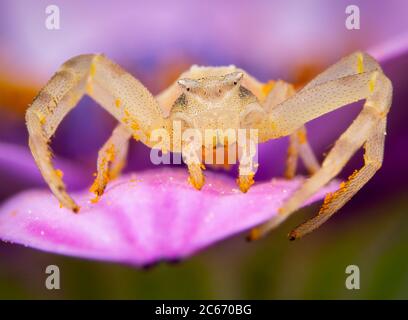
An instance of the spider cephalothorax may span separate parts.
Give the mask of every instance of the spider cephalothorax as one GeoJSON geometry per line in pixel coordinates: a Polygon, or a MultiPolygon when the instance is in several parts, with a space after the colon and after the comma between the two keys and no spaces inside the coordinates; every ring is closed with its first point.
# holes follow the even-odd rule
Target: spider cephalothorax
{"type": "MultiPolygon", "coordinates": [[[[98,172],[92,189],[98,196],[102,195],[108,181],[119,173],[125,162],[129,140],[132,136],[153,149],[156,145],[156,130],[163,130],[173,139],[176,124],[183,134],[192,128],[203,137],[207,129],[211,132],[209,140],[186,139],[168,145],[169,151],[181,151],[189,171],[191,184],[199,190],[203,185],[204,179],[201,152],[211,152],[218,147],[240,149],[242,144],[238,138],[240,130],[256,130],[256,138],[246,133],[243,138],[251,145],[286,136],[290,137],[287,162],[286,177],[290,178],[295,175],[298,157],[302,159],[311,176],[281,208],[277,216],[251,232],[251,238],[257,238],[276,226],[290,214],[298,209],[310,196],[336,176],[355,152],[364,145],[365,151],[365,165],[340,186],[339,190],[327,196],[318,216],[301,225],[290,234],[291,239],[297,238],[314,230],[345,204],[375,173],[382,164],[386,119],[392,101],[392,84],[372,57],[364,53],[357,52],[346,57],[319,75],[298,92],[289,84],[283,81],[271,81],[266,84],[261,83],[244,71],[233,66],[223,67],[203,67],[193,66],[181,75],[175,83],[155,97],[137,80],[103,55],[83,55],[68,60],[40,92],[26,113],[30,149],[42,174],[61,204],[77,212],[79,207],[66,191],[61,175],[52,165],[48,143],[62,119],[77,103],[83,94],[88,94],[117,119],[119,124],[98,154],[98,172]],[[361,99],[366,100],[362,111],[351,125],[339,138],[320,166],[315,158],[306,138],[305,123],[326,113],[361,99]],[[235,138],[219,134],[228,131],[235,133],[235,138]]],[[[242,191],[246,192],[254,182],[253,178],[258,164],[252,155],[241,152],[237,182],[242,191]]]]}

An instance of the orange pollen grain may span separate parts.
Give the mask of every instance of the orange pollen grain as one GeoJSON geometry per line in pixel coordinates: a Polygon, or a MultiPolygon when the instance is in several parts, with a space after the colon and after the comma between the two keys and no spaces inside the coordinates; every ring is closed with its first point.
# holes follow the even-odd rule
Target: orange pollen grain
{"type": "Polygon", "coordinates": [[[139,130],[140,128],[139,124],[134,120],[132,120],[131,127],[133,130],[139,130]]]}
{"type": "Polygon", "coordinates": [[[275,85],[275,81],[271,80],[269,81],[265,84],[262,87],[262,91],[265,97],[271,92],[275,85]]]}
{"type": "Polygon", "coordinates": [[[96,72],[96,67],[95,63],[92,63],[90,67],[90,71],[89,74],[91,78],[94,77],[94,76],[96,72]]]}
{"type": "Polygon", "coordinates": [[[335,193],[328,193],[325,198],[323,203],[319,211],[319,215],[320,214],[329,208],[330,203],[332,202],[335,197],[335,193]]]}
{"type": "Polygon", "coordinates": [[[329,209],[330,204],[338,197],[346,192],[352,180],[355,178],[359,171],[355,170],[348,178],[348,179],[345,183],[344,181],[340,184],[339,188],[336,192],[332,193],[328,193],[325,198],[322,206],[319,212],[319,214],[321,214],[328,209],[329,209]]]}
{"type": "Polygon", "coordinates": [[[354,170],[354,172],[348,177],[348,181],[349,181],[355,178],[359,171],[358,170],[354,170]]]}
{"type": "Polygon", "coordinates": [[[96,197],[95,197],[90,200],[91,202],[91,203],[95,204],[99,202],[100,198],[101,197],[97,195],[96,197]]]}
{"type": "Polygon", "coordinates": [[[107,150],[106,152],[107,156],[107,161],[114,161],[115,157],[115,149],[114,144],[111,144],[107,150]]]}
{"type": "Polygon", "coordinates": [[[244,176],[240,176],[237,180],[240,190],[244,192],[247,192],[254,183],[254,174],[249,174],[251,175],[244,176]]]}
{"type": "Polygon", "coordinates": [[[98,194],[96,193],[98,193],[99,185],[98,181],[96,179],[91,186],[89,190],[92,193],[98,194]]]}
{"type": "Polygon", "coordinates": [[[62,178],[64,174],[60,169],[56,169],[55,171],[56,175],[60,178],[62,178]]]}
{"type": "Polygon", "coordinates": [[[298,140],[300,144],[303,144],[307,142],[307,136],[305,132],[303,131],[298,131],[297,136],[298,136],[298,140]]]}

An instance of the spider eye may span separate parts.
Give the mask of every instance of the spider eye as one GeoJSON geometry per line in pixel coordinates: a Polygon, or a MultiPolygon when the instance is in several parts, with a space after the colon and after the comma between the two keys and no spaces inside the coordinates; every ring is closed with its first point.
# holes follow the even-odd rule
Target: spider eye
{"type": "Polygon", "coordinates": [[[187,91],[191,91],[192,89],[197,87],[199,85],[197,81],[192,79],[181,79],[176,82],[183,88],[183,89],[187,91]]]}
{"type": "Polygon", "coordinates": [[[233,86],[238,85],[243,76],[243,73],[241,72],[234,72],[227,74],[224,78],[225,84],[227,84],[228,86],[235,85],[233,86]]]}

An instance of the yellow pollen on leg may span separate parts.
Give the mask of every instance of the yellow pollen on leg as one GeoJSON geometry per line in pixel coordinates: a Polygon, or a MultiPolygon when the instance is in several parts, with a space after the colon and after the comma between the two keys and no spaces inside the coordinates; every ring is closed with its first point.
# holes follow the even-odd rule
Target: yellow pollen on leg
{"type": "Polygon", "coordinates": [[[298,140],[300,144],[303,144],[307,142],[307,136],[305,132],[303,131],[298,131],[297,134],[298,140]]]}
{"type": "Polygon", "coordinates": [[[102,183],[100,180],[97,174],[97,177],[92,185],[89,190],[90,192],[95,194],[97,197],[91,200],[92,203],[96,203],[99,199],[100,195],[102,195],[104,188],[106,185],[112,178],[110,174],[109,170],[107,167],[109,162],[113,162],[115,158],[115,149],[114,144],[111,144],[107,149],[105,153],[106,155],[102,160],[99,168],[103,168],[102,177],[102,183]]]}
{"type": "Polygon", "coordinates": [[[291,156],[296,155],[297,153],[297,149],[294,145],[290,144],[292,145],[289,145],[288,150],[288,155],[291,156]]]}
{"type": "Polygon", "coordinates": [[[55,172],[59,178],[62,178],[64,174],[60,169],[56,169],[55,172]]]}
{"type": "Polygon", "coordinates": [[[254,175],[253,173],[248,175],[243,176],[239,176],[238,180],[237,178],[237,183],[238,185],[240,190],[244,193],[246,193],[254,183],[254,175]]]}
{"type": "Polygon", "coordinates": [[[328,193],[325,198],[323,203],[319,211],[319,215],[320,214],[324,211],[327,210],[330,204],[336,196],[336,193],[328,193]]]}
{"type": "Polygon", "coordinates": [[[95,75],[96,71],[96,67],[94,63],[92,63],[90,67],[90,76],[93,77],[95,75]]]}
{"type": "Polygon", "coordinates": [[[97,195],[89,201],[91,201],[91,203],[95,204],[99,202],[100,198],[100,197],[101,196],[97,195]]]}
{"type": "Polygon", "coordinates": [[[115,149],[114,144],[111,144],[107,150],[106,153],[107,157],[107,161],[114,161],[115,157],[115,149]]]}
{"type": "Polygon", "coordinates": [[[97,194],[99,193],[98,189],[99,191],[99,183],[97,179],[96,179],[91,186],[89,190],[92,193],[97,194]]]}
{"type": "Polygon", "coordinates": [[[202,173],[201,168],[201,164],[192,164],[188,166],[189,172],[188,182],[196,189],[200,191],[203,186],[205,182],[205,179],[203,174],[202,173]]]}
{"type": "Polygon", "coordinates": [[[372,93],[374,91],[377,78],[378,73],[377,75],[376,71],[372,76],[369,81],[369,91],[372,93]]]}
{"type": "Polygon", "coordinates": [[[46,121],[46,117],[45,116],[42,112],[38,111],[35,112],[35,113],[37,116],[39,120],[41,125],[44,125],[46,121]]]}
{"type": "Polygon", "coordinates": [[[115,106],[118,108],[120,108],[121,104],[121,100],[120,99],[116,99],[115,102],[115,106]]]}
{"type": "Polygon", "coordinates": [[[97,57],[95,57],[93,62],[91,63],[90,67],[89,74],[86,85],[86,89],[87,93],[92,94],[93,92],[92,80],[96,72],[96,70],[95,61],[97,57]]]}
{"type": "Polygon", "coordinates": [[[357,71],[359,74],[364,72],[363,56],[362,53],[359,53],[357,56],[357,71]]]}
{"type": "Polygon", "coordinates": [[[145,131],[144,133],[146,137],[146,141],[150,141],[151,140],[151,136],[150,132],[145,131]]]}
{"type": "Polygon", "coordinates": [[[270,129],[274,131],[278,130],[277,129],[277,124],[275,122],[271,121],[270,124],[270,129]]]}
{"type": "Polygon", "coordinates": [[[319,214],[321,214],[325,211],[329,209],[331,203],[336,199],[347,191],[351,182],[352,182],[358,173],[360,171],[356,170],[348,177],[348,178],[346,182],[343,181],[340,185],[339,189],[333,193],[328,193],[325,198],[323,204],[319,210],[319,214]]]}
{"type": "Polygon", "coordinates": [[[275,85],[275,81],[271,80],[269,81],[265,84],[262,87],[262,93],[263,93],[265,97],[271,92],[275,85]]]}
{"type": "Polygon", "coordinates": [[[100,192],[101,194],[100,186],[97,178],[92,185],[89,190],[91,193],[95,194],[95,197],[90,200],[92,204],[93,203],[94,204],[98,202],[100,198],[100,192]]]}
{"type": "Polygon", "coordinates": [[[132,118],[131,124],[131,128],[136,131],[140,129],[140,126],[139,126],[138,122],[133,119],[132,118]]]}

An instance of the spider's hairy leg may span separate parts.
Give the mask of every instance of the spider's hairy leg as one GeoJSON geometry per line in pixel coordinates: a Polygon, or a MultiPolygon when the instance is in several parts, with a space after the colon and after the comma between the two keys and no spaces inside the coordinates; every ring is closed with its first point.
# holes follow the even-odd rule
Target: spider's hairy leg
{"type": "Polygon", "coordinates": [[[94,54],[76,56],[65,62],[39,93],[25,114],[29,136],[29,144],[36,163],[50,188],[62,205],[76,212],[80,209],[66,191],[61,175],[54,167],[51,160],[51,153],[48,145],[51,138],[60,123],[70,110],[74,107],[84,94],[88,94],[134,134],[140,136],[140,140],[145,144],[149,144],[149,133],[156,127],[164,126],[165,120],[162,116],[160,108],[157,102],[147,89],[138,81],[120,67],[102,55],[94,54]]]}
{"type": "Polygon", "coordinates": [[[324,204],[321,208],[317,216],[307,221],[299,226],[289,234],[289,238],[293,240],[302,237],[316,229],[325,222],[346,203],[351,199],[353,195],[361,189],[373,176],[381,166],[383,158],[386,124],[385,118],[378,124],[378,128],[375,128],[372,136],[365,142],[364,147],[365,151],[364,158],[364,165],[360,170],[356,171],[349,177],[347,181],[342,183],[340,189],[332,194],[328,194],[325,199],[324,204]]]}
{"type": "Polygon", "coordinates": [[[287,151],[287,155],[285,169],[284,175],[286,179],[291,179],[295,177],[298,162],[299,154],[299,142],[296,133],[295,134],[291,134],[289,137],[289,145],[287,151]]]}
{"type": "Polygon", "coordinates": [[[132,132],[127,127],[120,123],[113,131],[111,137],[106,142],[99,152],[98,154],[97,167],[97,174],[94,182],[91,188],[91,192],[95,193],[98,197],[102,195],[109,181],[116,178],[121,172],[126,163],[126,159],[130,140],[132,136],[132,132]]]}
{"type": "Polygon", "coordinates": [[[302,160],[307,170],[310,174],[314,174],[320,167],[320,165],[307,139],[307,135],[305,126],[303,126],[295,132],[289,136],[289,145],[287,155],[286,168],[284,174],[286,178],[290,179],[295,176],[299,155],[302,160]]]}
{"type": "Polygon", "coordinates": [[[337,210],[342,206],[367,182],[381,165],[383,148],[383,139],[379,136],[385,134],[385,127],[386,117],[390,107],[392,98],[392,85],[390,81],[383,73],[377,62],[369,55],[358,52],[345,58],[321,74],[297,94],[273,109],[269,120],[276,129],[275,135],[286,135],[308,121],[342,106],[362,99],[366,99],[363,109],[347,130],[341,135],[317,172],[303,183],[301,187],[289,198],[281,208],[277,216],[253,230],[251,234],[253,239],[263,235],[286,219],[291,213],[295,211],[310,197],[339,173],[355,152],[364,145],[366,146],[365,166],[359,171],[351,176],[349,181],[342,185],[340,189],[333,195],[327,197],[319,216],[290,234],[291,239],[299,237],[313,230],[326,220],[337,210]]]}
{"type": "Polygon", "coordinates": [[[239,139],[239,142],[245,141],[238,144],[239,171],[239,175],[237,180],[237,184],[240,190],[244,193],[246,193],[254,183],[254,177],[259,165],[256,157],[257,149],[257,135],[252,134],[252,136],[245,139],[239,139]]]}
{"type": "Polygon", "coordinates": [[[278,215],[273,219],[258,228],[257,234],[263,234],[272,228],[278,225],[287,218],[288,215],[295,211],[309,198],[338,174],[351,157],[363,144],[372,129],[372,120],[374,120],[369,112],[365,111],[359,115],[353,123],[337,141],[323,162],[321,169],[304,182],[301,186],[284,204],[279,210],[278,215]]]}
{"type": "Polygon", "coordinates": [[[197,145],[197,142],[191,141],[184,144],[182,148],[182,156],[184,161],[188,167],[189,175],[189,179],[188,179],[192,186],[198,190],[201,190],[205,182],[205,177],[202,170],[205,170],[205,167],[201,160],[200,154],[201,148],[201,144],[197,145]]]}
{"type": "Polygon", "coordinates": [[[45,180],[56,197],[59,199],[60,203],[76,212],[80,209],[74,201],[67,193],[62,177],[54,167],[52,163],[52,154],[48,144],[51,137],[62,119],[76,104],[85,91],[86,81],[91,58],[85,57],[77,61],[77,67],[74,73],[65,63],[40,92],[26,112],[26,120],[29,137],[29,145],[34,158],[45,180]]]}
{"type": "MultiPolygon", "coordinates": [[[[289,145],[287,155],[285,174],[284,174],[286,178],[292,178],[295,176],[299,155],[302,160],[308,172],[312,174],[318,170],[320,166],[307,139],[306,129],[303,124],[301,127],[289,136],[289,145]]],[[[279,79],[278,81],[267,84],[269,91],[263,103],[263,107],[268,114],[278,105],[296,93],[293,85],[279,79]]]]}

